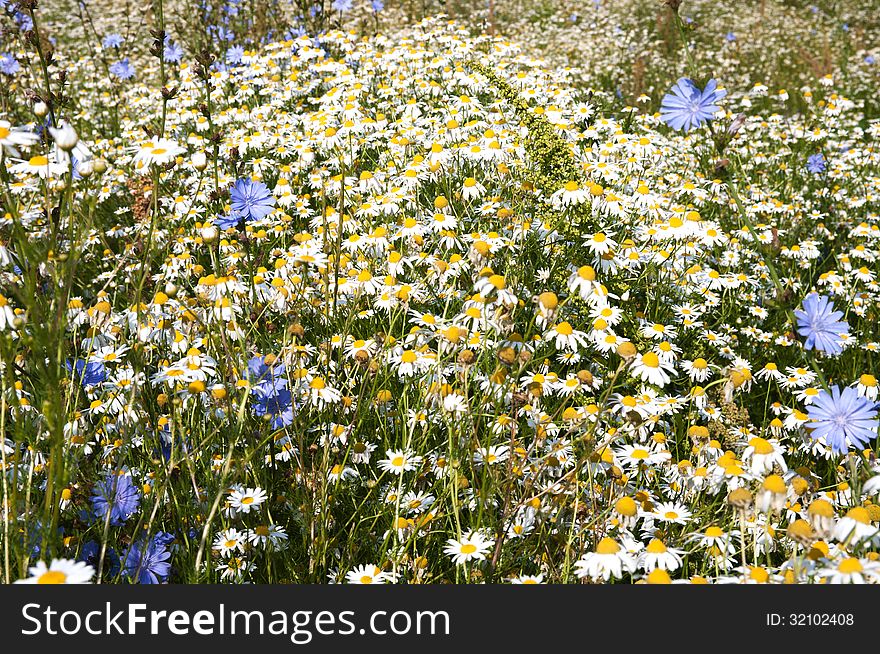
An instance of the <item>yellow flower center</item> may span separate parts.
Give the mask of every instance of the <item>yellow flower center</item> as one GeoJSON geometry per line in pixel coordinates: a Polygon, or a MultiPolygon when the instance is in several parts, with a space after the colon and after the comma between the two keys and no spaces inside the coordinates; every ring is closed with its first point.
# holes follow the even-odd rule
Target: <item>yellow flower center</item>
{"type": "Polygon", "coordinates": [[[658,539],[652,539],[648,545],[646,549],[647,552],[657,554],[662,553],[666,553],[667,549],[664,543],[658,539]]]}
{"type": "Polygon", "coordinates": [[[859,559],[855,557],[851,557],[841,561],[838,567],[839,572],[846,574],[850,574],[860,572],[864,569],[859,559]]]}
{"type": "Polygon", "coordinates": [[[598,544],[596,548],[596,553],[605,555],[618,553],[621,547],[612,538],[604,537],[598,544]]]}
{"type": "Polygon", "coordinates": [[[573,329],[569,322],[562,322],[556,326],[556,330],[558,334],[562,335],[567,336],[571,335],[573,333],[573,329]]]}
{"type": "Polygon", "coordinates": [[[759,437],[755,437],[749,440],[749,445],[754,448],[756,454],[763,455],[767,455],[774,452],[774,448],[772,444],[765,439],[759,437]]]}
{"type": "Polygon", "coordinates": [[[59,571],[49,570],[41,575],[37,581],[37,584],[66,584],[67,575],[63,572],[59,571]]]}

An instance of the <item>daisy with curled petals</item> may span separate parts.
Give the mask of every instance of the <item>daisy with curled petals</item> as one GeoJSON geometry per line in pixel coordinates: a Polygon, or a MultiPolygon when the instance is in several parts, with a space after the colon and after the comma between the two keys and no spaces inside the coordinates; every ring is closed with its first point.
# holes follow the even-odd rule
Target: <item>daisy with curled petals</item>
{"type": "Polygon", "coordinates": [[[671,379],[669,373],[674,371],[674,366],[671,362],[662,360],[655,352],[647,352],[644,354],[638,354],[633,361],[631,367],[631,372],[634,377],[648,382],[657,386],[662,387],[669,383],[671,379]]]}
{"type": "Polygon", "coordinates": [[[265,491],[258,487],[255,488],[235,489],[230,493],[229,499],[229,503],[232,508],[242,513],[248,513],[253,509],[255,509],[267,499],[267,495],[265,491]]]}
{"type": "Polygon", "coordinates": [[[314,405],[321,407],[325,405],[338,403],[341,398],[341,393],[333,387],[328,385],[325,379],[321,377],[314,377],[309,383],[309,396],[310,402],[314,405]]]}
{"type": "Polygon", "coordinates": [[[878,529],[871,521],[871,516],[867,509],[861,506],[857,506],[849,510],[835,525],[833,534],[836,539],[842,543],[858,543],[864,541],[875,539],[878,535],[878,529]]]}
{"type": "Polygon", "coordinates": [[[588,340],[588,335],[581,331],[575,330],[569,322],[563,321],[554,326],[545,333],[546,340],[554,340],[557,350],[567,350],[575,352],[580,348],[586,347],[588,340]]]}
{"type": "Polygon", "coordinates": [[[644,571],[649,572],[658,569],[669,571],[675,571],[681,566],[683,550],[668,547],[661,539],[654,538],[638,556],[638,564],[644,571]]]}
{"type": "Polygon", "coordinates": [[[772,472],[776,465],[784,472],[789,470],[785,460],[786,448],[775,439],[766,439],[759,437],[753,437],[748,441],[748,445],[744,451],[742,457],[743,461],[749,464],[751,472],[756,475],[760,475],[772,472]]]}
{"type": "Polygon", "coordinates": [[[215,566],[215,570],[221,573],[221,580],[240,581],[250,572],[255,568],[254,564],[243,557],[238,556],[234,556],[220,563],[215,566]]]}
{"type": "Polygon", "coordinates": [[[486,537],[478,531],[472,531],[463,535],[460,540],[449,538],[443,552],[451,557],[455,564],[460,565],[473,560],[478,561],[484,560],[488,552],[494,544],[494,539],[486,537]]]}
{"type": "Polygon", "coordinates": [[[596,276],[595,270],[589,265],[585,265],[576,269],[568,278],[568,288],[570,292],[578,294],[582,299],[586,300],[591,297],[599,287],[596,276]]]}
{"type": "Polygon", "coordinates": [[[277,525],[259,525],[247,531],[247,538],[250,543],[255,546],[260,546],[269,549],[281,549],[287,542],[288,536],[284,528],[277,525]]]}
{"type": "Polygon", "coordinates": [[[878,380],[874,375],[868,374],[862,374],[857,381],[853,384],[856,388],[860,396],[862,396],[870,400],[876,401],[878,398],[878,380]]]}
{"type": "Polygon", "coordinates": [[[681,362],[682,367],[692,381],[701,383],[707,381],[711,374],[711,368],[708,362],[703,357],[699,357],[693,360],[685,360],[681,362]]]}
{"type": "Polygon", "coordinates": [[[53,559],[49,565],[42,561],[38,561],[36,565],[29,568],[29,577],[13,582],[17,584],[90,584],[95,572],[94,568],[84,562],[65,559],[53,559]]]}
{"type": "Polygon", "coordinates": [[[556,208],[562,208],[582,204],[590,199],[590,192],[588,188],[583,188],[575,181],[569,181],[563,185],[560,189],[551,195],[551,201],[556,208]]]}
{"type": "Polygon", "coordinates": [[[604,233],[600,231],[585,237],[584,243],[587,248],[597,256],[605,255],[609,253],[613,253],[616,249],[618,244],[604,233]]]}
{"type": "Polygon", "coordinates": [[[617,542],[609,537],[605,537],[597,545],[595,551],[587,553],[575,563],[575,574],[581,578],[587,577],[595,580],[602,579],[606,581],[613,577],[617,579],[622,578],[624,574],[633,572],[636,567],[636,559],[617,542]]]}

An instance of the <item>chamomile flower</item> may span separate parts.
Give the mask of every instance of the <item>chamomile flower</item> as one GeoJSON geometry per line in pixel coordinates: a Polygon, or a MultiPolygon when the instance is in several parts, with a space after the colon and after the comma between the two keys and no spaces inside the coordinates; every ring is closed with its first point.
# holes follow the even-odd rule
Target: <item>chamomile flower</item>
{"type": "Polygon", "coordinates": [[[267,498],[267,492],[258,487],[249,487],[244,489],[236,489],[232,490],[229,496],[228,501],[231,507],[237,511],[245,514],[257,509],[267,498]]]}
{"type": "Polygon", "coordinates": [[[619,543],[611,538],[604,537],[597,545],[595,550],[585,554],[575,562],[574,569],[576,576],[583,578],[588,577],[595,580],[601,579],[607,581],[612,578],[618,579],[622,578],[624,574],[633,572],[637,564],[636,558],[623,549],[619,543]]]}
{"type": "Polygon", "coordinates": [[[460,565],[472,561],[480,561],[485,560],[487,554],[494,544],[494,539],[486,537],[478,531],[470,531],[463,535],[460,540],[452,538],[448,539],[444,549],[444,553],[451,557],[455,564],[460,565]]]}
{"type": "Polygon", "coordinates": [[[17,584],[87,584],[91,582],[95,574],[94,567],[84,562],[65,559],[54,559],[47,565],[44,561],[39,561],[28,570],[29,576],[13,582],[17,584]]]}
{"type": "Polygon", "coordinates": [[[405,472],[415,470],[421,463],[423,457],[419,456],[408,450],[392,450],[386,450],[386,458],[379,460],[378,465],[383,472],[389,472],[396,475],[401,475],[405,472]]]}

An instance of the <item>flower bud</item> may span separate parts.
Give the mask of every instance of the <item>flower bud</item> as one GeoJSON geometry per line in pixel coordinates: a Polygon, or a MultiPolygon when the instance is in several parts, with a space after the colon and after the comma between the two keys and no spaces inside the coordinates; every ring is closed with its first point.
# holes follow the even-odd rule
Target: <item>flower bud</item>
{"type": "Polygon", "coordinates": [[[199,151],[194,153],[191,159],[192,164],[195,169],[200,172],[204,171],[207,167],[207,159],[206,155],[203,151],[199,151]]]}
{"type": "Polygon", "coordinates": [[[90,177],[94,172],[94,164],[90,159],[81,163],[77,167],[77,171],[81,177],[86,178],[90,177]]]}
{"type": "Polygon", "coordinates": [[[212,225],[207,225],[201,229],[200,233],[202,238],[205,243],[212,243],[218,239],[219,232],[216,226],[212,225]]]}
{"type": "Polygon", "coordinates": [[[33,111],[35,115],[39,118],[44,118],[48,113],[48,106],[45,102],[39,101],[34,104],[33,111]]]}
{"type": "Polygon", "coordinates": [[[79,138],[74,128],[67,121],[63,121],[58,128],[53,127],[49,127],[49,131],[59,148],[65,151],[70,151],[77,145],[79,138]]]}

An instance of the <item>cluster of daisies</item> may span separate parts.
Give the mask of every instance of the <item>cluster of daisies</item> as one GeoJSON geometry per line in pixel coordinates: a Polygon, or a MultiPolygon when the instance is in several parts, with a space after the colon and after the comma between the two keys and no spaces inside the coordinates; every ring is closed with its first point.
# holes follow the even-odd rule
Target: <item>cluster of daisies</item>
{"type": "Polygon", "coordinates": [[[830,74],[797,91],[807,110],[796,110],[762,84],[725,89],[723,79],[672,78],[658,106],[612,111],[614,91],[584,87],[570,71],[551,70],[522,46],[434,18],[384,37],[337,31],[274,42],[219,65],[207,57],[139,61],[131,79],[95,76],[95,59],[63,60],[77,108],[63,113],[22,97],[18,118],[1,122],[3,219],[0,223],[0,351],[2,358],[4,548],[13,564],[5,579],[42,583],[328,582],[333,583],[542,582],[872,582],[880,579],[880,467],[876,459],[880,288],[874,266],[880,249],[880,122],[830,74]],[[568,165],[544,170],[538,129],[560,138],[568,165]],[[120,96],[113,112],[105,109],[109,93],[120,96]],[[506,86],[480,73],[487,65],[506,86]]]}

